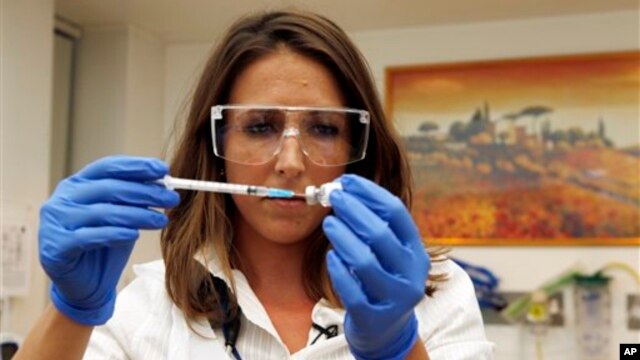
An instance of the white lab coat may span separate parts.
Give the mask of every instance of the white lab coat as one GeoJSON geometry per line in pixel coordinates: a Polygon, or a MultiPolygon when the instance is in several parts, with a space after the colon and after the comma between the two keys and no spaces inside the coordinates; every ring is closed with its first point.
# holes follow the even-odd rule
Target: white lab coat
{"type": "MultiPolygon", "coordinates": [[[[149,359],[194,360],[228,359],[224,349],[224,338],[220,331],[213,331],[205,319],[191,324],[199,335],[190,330],[182,313],[172,302],[165,291],[163,261],[155,261],[133,267],[137,277],[118,296],[114,315],[107,324],[97,327],[92,336],[84,359],[149,359]]],[[[438,290],[432,298],[425,297],[415,308],[419,324],[419,334],[432,360],[452,359],[461,360],[475,360],[492,359],[494,345],[486,339],[479,309],[470,278],[458,265],[449,260],[432,264],[432,272],[437,273],[447,273],[449,277],[447,281],[438,285],[438,290]]],[[[265,310],[240,271],[234,270],[233,274],[238,290],[238,300],[243,312],[241,330],[236,346],[243,360],[270,359],[352,359],[343,331],[344,310],[329,308],[323,299],[315,305],[312,312],[312,321],[322,326],[338,325],[339,335],[330,339],[322,337],[315,344],[309,345],[318,334],[318,330],[310,329],[307,346],[291,355],[279,337],[265,310]]],[[[225,279],[216,256],[206,264],[214,275],[225,279]]]]}

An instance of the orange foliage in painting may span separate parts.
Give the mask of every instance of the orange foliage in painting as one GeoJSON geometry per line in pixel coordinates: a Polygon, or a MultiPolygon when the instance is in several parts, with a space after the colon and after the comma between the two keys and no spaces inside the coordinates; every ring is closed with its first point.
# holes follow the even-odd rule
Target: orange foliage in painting
{"type": "Polygon", "coordinates": [[[414,214],[416,221],[424,236],[439,238],[453,237],[458,238],[563,238],[586,237],[637,237],[640,233],[636,208],[632,206],[615,202],[602,206],[602,200],[594,201],[591,194],[579,188],[568,186],[558,186],[554,189],[541,190],[536,188],[505,192],[498,194],[483,194],[457,195],[449,197],[439,197],[430,200],[426,197],[417,202],[414,214]]]}
{"type": "Polygon", "coordinates": [[[603,149],[581,148],[567,153],[556,160],[572,170],[580,173],[579,180],[583,183],[608,192],[617,194],[634,200],[640,203],[640,170],[638,158],[633,156],[623,154],[618,151],[604,148],[603,149]],[[585,173],[585,169],[590,169],[593,171],[585,173]]]}
{"type": "MultiPolygon", "coordinates": [[[[498,180],[458,169],[453,171],[449,168],[444,170],[440,180],[419,173],[420,182],[414,197],[414,217],[424,236],[432,238],[491,238],[500,239],[597,238],[640,237],[640,220],[637,205],[626,203],[565,181],[547,178],[520,181],[503,177],[498,180]]],[[[439,172],[431,167],[432,175],[439,172]]]]}

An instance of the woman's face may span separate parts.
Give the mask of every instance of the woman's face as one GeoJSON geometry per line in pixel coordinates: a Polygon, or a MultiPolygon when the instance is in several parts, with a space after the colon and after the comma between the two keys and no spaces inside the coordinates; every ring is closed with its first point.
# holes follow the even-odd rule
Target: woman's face
{"type": "MultiPolygon", "coordinates": [[[[338,84],[329,71],[321,64],[312,59],[287,50],[282,50],[259,59],[249,66],[238,76],[231,90],[229,104],[251,104],[292,106],[341,107],[345,105],[338,84]]],[[[283,244],[297,243],[307,238],[319,225],[329,210],[320,206],[308,206],[304,201],[276,199],[233,195],[233,200],[238,210],[234,222],[235,241],[266,241],[283,244]]],[[[303,194],[307,185],[320,185],[333,180],[345,171],[345,166],[325,167],[314,164],[303,153],[297,138],[293,136],[283,139],[281,151],[270,161],[262,165],[246,165],[225,161],[226,181],[233,183],[259,185],[293,190],[303,194]]]]}

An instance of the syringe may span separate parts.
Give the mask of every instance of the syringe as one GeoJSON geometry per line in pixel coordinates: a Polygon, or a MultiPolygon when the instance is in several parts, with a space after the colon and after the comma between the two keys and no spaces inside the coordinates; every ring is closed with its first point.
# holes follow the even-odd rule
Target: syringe
{"type": "Polygon", "coordinates": [[[261,186],[219,182],[195,180],[171,177],[167,175],[162,179],[155,181],[169,189],[181,189],[205,191],[232,194],[239,194],[263,197],[282,198],[292,198],[297,194],[293,191],[284,189],[261,186]]]}
{"type": "Polygon", "coordinates": [[[167,175],[162,179],[156,180],[155,182],[164,186],[169,189],[182,189],[245,195],[264,197],[277,198],[300,199],[305,200],[308,205],[314,205],[319,204],[324,207],[330,207],[329,198],[330,193],[335,190],[341,190],[343,186],[338,182],[334,182],[326,183],[318,187],[311,185],[306,187],[305,194],[296,193],[292,190],[262,186],[208,181],[185,179],[172,177],[167,175]]]}

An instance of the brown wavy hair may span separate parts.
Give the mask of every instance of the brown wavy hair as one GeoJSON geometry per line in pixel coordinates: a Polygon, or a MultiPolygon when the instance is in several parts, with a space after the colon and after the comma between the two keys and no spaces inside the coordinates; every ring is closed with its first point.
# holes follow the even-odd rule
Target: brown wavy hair
{"type": "MultiPolygon", "coordinates": [[[[395,130],[386,119],[367,63],[349,38],[335,23],[317,14],[295,11],[273,11],[244,17],[233,24],[215,48],[204,68],[191,99],[188,115],[170,167],[173,176],[192,179],[224,181],[221,171],[224,166],[223,160],[213,155],[210,119],[210,110],[213,105],[227,103],[230,91],[238,75],[258,59],[283,48],[321,62],[336,78],[348,107],[367,110],[371,116],[371,131],[365,159],[348,166],[346,171],[371,179],[397,196],[410,208],[412,191],[409,167],[395,130]]],[[[223,270],[230,280],[236,257],[231,241],[233,234],[231,219],[236,209],[229,196],[212,193],[181,191],[181,204],[167,212],[170,222],[161,234],[161,246],[166,268],[166,288],[171,298],[190,321],[202,316],[220,321],[222,313],[207,270],[192,259],[199,253],[206,258],[206,251],[213,248],[221,262],[223,270]]],[[[316,301],[323,297],[337,307],[341,305],[330,283],[324,259],[330,244],[319,226],[310,239],[303,266],[304,282],[308,296],[316,301]]],[[[442,250],[430,251],[432,257],[442,255],[442,250]]],[[[441,281],[442,277],[430,274],[430,280],[441,281]]],[[[237,310],[237,302],[232,298],[231,311],[237,310]]],[[[425,292],[429,295],[435,290],[430,284],[425,292]]]]}

